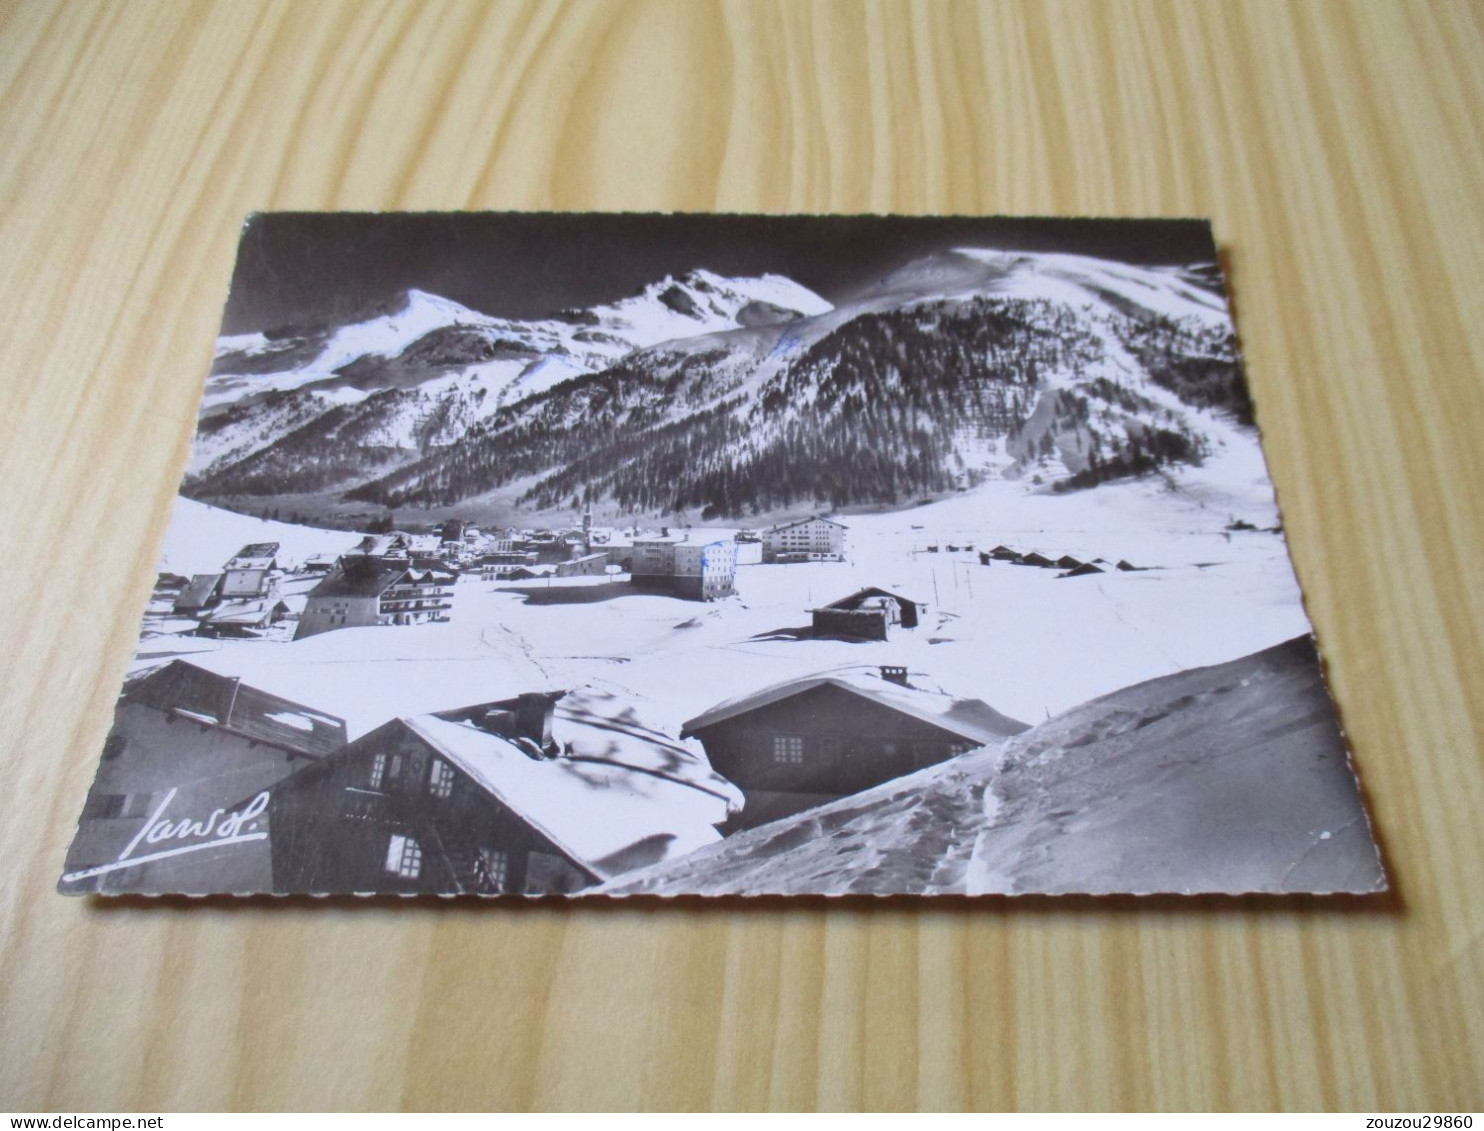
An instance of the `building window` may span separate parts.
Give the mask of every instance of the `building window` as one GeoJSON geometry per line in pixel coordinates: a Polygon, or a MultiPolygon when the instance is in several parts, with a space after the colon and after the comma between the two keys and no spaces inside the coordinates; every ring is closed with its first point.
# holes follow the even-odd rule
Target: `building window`
{"type": "Polygon", "coordinates": [[[389,872],[405,878],[416,878],[420,875],[422,859],[422,851],[417,841],[413,838],[394,833],[390,838],[385,863],[385,870],[389,872]]]}
{"type": "Polygon", "coordinates": [[[489,848],[480,848],[475,863],[475,882],[478,891],[485,893],[497,893],[507,890],[509,875],[509,858],[507,853],[489,848]]]}
{"type": "Polygon", "coordinates": [[[446,799],[451,796],[455,778],[455,774],[452,766],[440,759],[435,758],[431,761],[430,776],[430,792],[435,798],[446,799]]]}
{"type": "Polygon", "coordinates": [[[803,763],[804,747],[804,741],[802,736],[789,735],[778,735],[773,737],[773,758],[775,763],[794,764],[799,764],[803,763]]]}
{"type": "Polygon", "coordinates": [[[386,753],[377,753],[374,757],[371,767],[368,785],[373,789],[381,789],[384,781],[386,768],[386,753]]]}

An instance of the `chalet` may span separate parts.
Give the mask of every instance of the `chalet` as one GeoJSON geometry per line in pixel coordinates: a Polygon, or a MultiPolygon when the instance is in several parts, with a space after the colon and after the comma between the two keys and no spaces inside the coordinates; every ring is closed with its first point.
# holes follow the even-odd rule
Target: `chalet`
{"type": "Polygon", "coordinates": [[[179,659],[125,683],[59,887],[65,891],[195,892],[208,893],[272,891],[270,859],[263,834],[268,792],[294,771],[343,747],[347,736],[343,720],[179,659]]]}
{"type": "Polygon", "coordinates": [[[390,560],[407,560],[411,547],[411,536],[398,532],[366,535],[351,552],[352,555],[390,560]]]}
{"type": "Polygon", "coordinates": [[[1075,570],[1079,568],[1084,564],[1081,560],[1069,555],[1064,555],[1054,561],[1054,565],[1058,568],[1066,570],[1075,570]]]}
{"type": "Polygon", "coordinates": [[[609,566],[609,555],[605,552],[598,552],[571,559],[556,566],[555,576],[560,577],[593,576],[606,576],[609,566]]]}
{"type": "Polygon", "coordinates": [[[721,839],[716,827],[742,804],[739,790],[713,773],[697,754],[634,721],[626,702],[618,712],[594,712],[585,703],[557,712],[565,693],[531,693],[459,710],[395,720],[357,740],[334,757],[297,775],[274,793],[270,805],[274,884],[281,892],[570,893],[630,870],[675,857],[721,839]]]}
{"type": "Polygon", "coordinates": [[[451,587],[456,579],[452,573],[437,569],[414,569],[401,560],[349,555],[309,593],[295,636],[295,640],[335,629],[383,625],[409,625],[449,620],[451,587]]]}
{"type": "Polygon", "coordinates": [[[407,551],[410,558],[438,558],[442,552],[443,540],[439,534],[420,534],[407,536],[407,551]]]}
{"type": "Polygon", "coordinates": [[[287,604],[274,595],[254,599],[225,601],[200,615],[197,631],[197,635],[222,637],[256,637],[285,618],[289,611],[287,604]]]}
{"type": "Polygon", "coordinates": [[[272,593],[278,564],[277,559],[280,543],[272,542],[245,545],[224,565],[221,593],[224,600],[266,598],[272,593]]]}
{"type": "Polygon", "coordinates": [[[1048,558],[1036,552],[1030,552],[1021,556],[1020,560],[1014,564],[1047,568],[1055,568],[1055,562],[1048,558]]]}
{"type": "Polygon", "coordinates": [[[762,533],[762,562],[829,561],[842,561],[844,557],[846,527],[839,522],[819,516],[778,525],[762,533]]]}
{"type": "Polygon", "coordinates": [[[502,580],[511,578],[518,570],[527,570],[527,576],[532,576],[528,570],[538,562],[536,553],[514,552],[499,552],[484,555],[478,563],[479,577],[484,580],[502,580]]]}
{"type": "Polygon", "coordinates": [[[693,600],[714,600],[734,594],[737,560],[736,545],[729,539],[690,543],[685,535],[672,535],[663,530],[660,534],[635,537],[630,551],[629,566],[631,582],[636,588],[661,591],[693,600]]]}
{"type": "Polygon", "coordinates": [[[1104,569],[1093,563],[1084,563],[1058,576],[1064,578],[1078,577],[1105,573],[1104,569]]]}
{"type": "Polygon", "coordinates": [[[891,629],[899,628],[916,629],[926,605],[879,588],[866,588],[823,607],[812,610],[813,632],[816,637],[847,637],[874,640],[886,640],[891,629]]]}
{"type": "Polygon", "coordinates": [[[182,616],[198,616],[204,611],[214,607],[221,602],[221,585],[223,577],[221,573],[195,574],[188,584],[176,598],[173,604],[173,613],[182,616]]]}
{"type": "Polygon", "coordinates": [[[961,699],[911,686],[905,668],[883,666],[878,674],[854,668],[791,680],[718,705],[685,723],[681,737],[699,737],[715,770],[742,788],[747,804],[731,828],[752,827],[850,794],[1029,729],[1024,724],[1001,714],[978,699],[961,699]]]}
{"type": "MultiPolygon", "coordinates": [[[[1002,561],[1017,562],[1023,556],[1018,552],[1004,545],[998,545],[986,553],[989,559],[995,561],[1002,561]]],[[[982,553],[981,559],[987,556],[982,553]]]]}

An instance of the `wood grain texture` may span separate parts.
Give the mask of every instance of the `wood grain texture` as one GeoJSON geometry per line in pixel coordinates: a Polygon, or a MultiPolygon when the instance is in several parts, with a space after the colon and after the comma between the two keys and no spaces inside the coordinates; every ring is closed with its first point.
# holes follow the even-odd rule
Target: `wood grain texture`
{"type": "Polygon", "coordinates": [[[1484,1106],[1484,219],[1484,7],[1471,3],[972,3],[198,4],[16,2],[0,7],[0,499],[8,552],[0,557],[0,759],[0,1108],[61,1111],[247,1108],[1313,1108],[1451,1111],[1484,1106]],[[470,906],[447,904],[100,902],[52,895],[152,576],[245,213],[284,208],[852,211],[1211,216],[1228,258],[1253,388],[1294,551],[1398,892],[1389,900],[1054,901],[470,906]]]}

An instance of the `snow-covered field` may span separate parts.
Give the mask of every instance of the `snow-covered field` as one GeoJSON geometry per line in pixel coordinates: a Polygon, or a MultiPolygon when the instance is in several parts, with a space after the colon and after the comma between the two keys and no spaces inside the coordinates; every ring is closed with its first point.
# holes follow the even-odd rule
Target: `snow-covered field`
{"type": "MultiPolygon", "coordinates": [[[[595,684],[631,696],[649,723],[676,735],[683,721],[721,700],[779,680],[845,665],[906,664],[917,681],[985,702],[1031,723],[1140,680],[1241,656],[1309,630],[1281,536],[1224,530],[1234,516],[1267,527],[1277,520],[1265,483],[1252,483],[1240,498],[1204,483],[1200,471],[1185,473],[1178,489],[1151,479],[1065,495],[1031,494],[1020,484],[999,481],[939,502],[900,511],[849,516],[847,562],[744,566],[738,570],[737,596],[710,605],[632,591],[623,581],[584,578],[502,582],[460,579],[449,624],[340,630],[296,642],[153,637],[141,643],[139,665],[189,653],[197,662],[346,717],[353,737],[393,717],[481,702],[529,689],[595,684]],[[896,591],[930,606],[922,626],[882,642],[798,639],[783,632],[809,625],[809,610],[868,585],[896,591]],[[1059,571],[979,561],[978,552],[1002,543],[1019,550],[1110,562],[1104,574],[1060,579],[1059,571]],[[1137,573],[1111,569],[1121,558],[1141,568],[1137,573]]],[[[161,567],[184,574],[216,568],[245,541],[279,540],[288,560],[344,551],[358,536],[257,520],[181,500],[161,567]]],[[[695,528],[692,539],[710,538],[711,530],[695,528]]]]}
{"type": "Polygon", "coordinates": [[[361,540],[361,534],[344,531],[325,530],[239,514],[178,496],[166,534],[159,564],[160,571],[186,575],[216,571],[243,546],[252,543],[278,542],[280,546],[279,564],[293,567],[318,554],[338,555],[348,550],[361,540]]]}

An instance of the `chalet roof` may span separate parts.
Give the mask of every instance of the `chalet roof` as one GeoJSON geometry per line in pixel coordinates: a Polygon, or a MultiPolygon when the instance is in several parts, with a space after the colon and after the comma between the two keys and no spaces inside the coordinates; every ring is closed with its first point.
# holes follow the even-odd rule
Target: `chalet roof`
{"type": "Polygon", "coordinates": [[[814,522],[824,522],[838,527],[842,529],[849,529],[844,524],[832,519],[818,515],[782,523],[769,528],[765,533],[771,533],[780,532],[798,526],[814,522]]]}
{"type": "Polygon", "coordinates": [[[209,612],[202,619],[206,622],[219,625],[224,624],[253,626],[262,624],[269,620],[277,607],[287,611],[287,606],[280,600],[271,600],[267,598],[256,598],[248,600],[234,600],[225,602],[209,612]]]}
{"type": "Polygon", "coordinates": [[[346,745],[347,738],[344,720],[207,670],[180,659],[126,683],[121,699],[174,713],[260,743],[318,759],[346,745]]]}
{"type": "Polygon", "coordinates": [[[271,572],[268,566],[261,564],[234,564],[248,561],[247,559],[235,558],[227,566],[227,571],[238,575],[235,579],[235,583],[239,585],[245,582],[253,585],[258,588],[265,588],[264,584],[271,572]]]}
{"type": "MultiPolygon", "coordinates": [[[[702,790],[739,809],[744,799],[739,788],[714,771],[703,756],[637,719],[632,699],[588,687],[555,695],[561,701],[554,708],[555,737],[567,750],[572,761],[596,761],[621,766],[702,790]]],[[[433,712],[436,717],[456,722],[478,720],[493,710],[517,710],[519,698],[495,701],[452,710],[433,712]]]]}
{"type": "Polygon", "coordinates": [[[886,682],[873,669],[849,668],[783,682],[719,704],[683,724],[682,737],[691,735],[702,729],[794,697],[819,687],[830,685],[960,736],[978,745],[999,740],[1028,729],[1028,725],[1000,713],[979,699],[958,699],[942,693],[886,682]]]}
{"type": "Polygon", "coordinates": [[[279,550],[279,542],[246,544],[224,565],[223,569],[231,571],[246,570],[260,570],[265,571],[275,568],[277,555],[279,550]]]}
{"type": "Polygon", "coordinates": [[[407,572],[408,576],[405,580],[411,583],[422,584],[453,584],[457,582],[460,573],[443,563],[431,563],[414,564],[407,572]]]}
{"type": "Polygon", "coordinates": [[[342,558],[337,568],[317,584],[309,595],[310,599],[333,597],[378,597],[410,571],[405,563],[389,562],[382,558],[356,555],[342,558]]]}
{"type": "Polygon", "coordinates": [[[187,586],[176,599],[173,607],[178,610],[185,609],[199,609],[205,607],[215,592],[223,577],[221,573],[195,574],[187,586]]]}
{"type": "Polygon", "coordinates": [[[712,821],[722,818],[714,799],[678,782],[608,762],[565,758],[533,759],[508,739],[466,723],[424,714],[400,722],[574,860],[603,880],[633,867],[637,852],[647,861],[673,858],[721,839],[712,821]]]}
{"type": "Polygon", "coordinates": [[[409,536],[396,532],[387,534],[367,535],[356,546],[355,553],[369,557],[384,557],[395,551],[405,551],[409,545],[409,536]]]}
{"type": "Polygon", "coordinates": [[[866,587],[846,597],[823,606],[822,609],[839,610],[852,610],[858,608],[864,601],[873,597],[882,597],[894,600],[900,605],[909,605],[921,607],[923,603],[883,589],[872,587],[866,587]]]}

